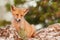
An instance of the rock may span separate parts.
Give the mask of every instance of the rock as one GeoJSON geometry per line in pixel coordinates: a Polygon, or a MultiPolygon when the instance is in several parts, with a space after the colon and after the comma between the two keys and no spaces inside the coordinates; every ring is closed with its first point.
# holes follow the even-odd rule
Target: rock
{"type": "MultiPolygon", "coordinates": [[[[50,25],[46,28],[43,28],[37,31],[36,32],[33,38],[27,38],[27,40],[60,40],[60,24],[58,23],[56,24],[50,25]]],[[[9,26],[2,28],[0,28],[0,40],[22,40],[16,31],[14,27],[13,29],[13,27],[9,25],[9,26]]],[[[24,39],[23,38],[23,40],[24,40],[24,39]]]]}
{"type": "MultiPolygon", "coordinates": [[[[36,38],[38,38],[38,40],[60,40],[60,24],[59,23],[55,23],[57,24],[50,25],[46,28],[41,29],[35,33],[35,35],[33,39],[34,40],[36,38]]],[[[31,38],[31,40],[32,40],[32,39],[31,38]]]]}
{"type": "Polygon", "coordinates": [[[13,27],[9,25],[9,26],[2,28],[0,28],[0,40],[21,40],[19,36],[18,35],[18,34],[13,27]]]}

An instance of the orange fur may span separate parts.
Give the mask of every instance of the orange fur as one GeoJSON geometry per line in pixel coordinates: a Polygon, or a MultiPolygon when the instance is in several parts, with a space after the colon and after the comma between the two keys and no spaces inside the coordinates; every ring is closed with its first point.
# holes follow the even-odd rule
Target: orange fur
{"type": "Polygon", "coordinates": [[[31,37],[35,31],[35,30],[34,26],[29,24],[24,18],[24,17],[27,13],[29,10],[25,8],[22,9],[22,8],[19,9],[14,6],[12,6],[11,9],[12,14],[14,19],[13,19],[12,24],[18,32],[19,30],[20,32],[20,28],[23,28],[25,30],[27,37],[31,37]],[[20,19],[20,22],[17,22],[15,19],[20,19]]]}

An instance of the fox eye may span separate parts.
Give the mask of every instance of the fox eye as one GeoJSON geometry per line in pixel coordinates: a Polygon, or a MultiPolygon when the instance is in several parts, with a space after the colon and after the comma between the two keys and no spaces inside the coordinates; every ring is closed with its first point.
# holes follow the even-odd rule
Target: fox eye
{"type": "Polygon", "coordinates": [[[17,16],[19,15],[17,14],[16,14],[17,16]]]}
{"type": "Polygon", "coordinates": [[[21,16],[23,16],[22,14],[21,16]]]}

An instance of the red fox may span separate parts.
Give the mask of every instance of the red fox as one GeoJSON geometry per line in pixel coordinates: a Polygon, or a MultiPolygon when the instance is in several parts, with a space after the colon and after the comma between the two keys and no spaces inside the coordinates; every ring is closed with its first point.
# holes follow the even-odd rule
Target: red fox
{"type": "Polygon", "coordinates": [[[24,17],[27,13],[29,10],[26,8],[22,8],[24,9],[20,8],[20,9],[15,7],[16,6],[11,6],[11,10],[13,17],[12,25],[14,26],[17,31],[20,31],[20,28],[23,28],[25,30],[27,37],[31,37],[35,31],[35,30],[34,26],[29,24],[25,19],[24,17]]]}

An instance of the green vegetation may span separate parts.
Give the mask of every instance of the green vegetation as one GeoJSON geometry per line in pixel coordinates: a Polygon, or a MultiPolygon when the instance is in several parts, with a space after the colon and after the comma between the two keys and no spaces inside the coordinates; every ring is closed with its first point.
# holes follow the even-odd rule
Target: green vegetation
{"type": "Polygon", "coordinates": [[[11,7],[10,3],[8,3],[4,6],[6,6],[7,11],[10,11],[10,7],[11,7]]]}
{"type": "Polygon", "coordinates": [[[8,24],[12,24],[10,22],[3,20],[0,21],[0,26],[6,26],[8,24]]]}
{"type": "MultiPolygon", "coordinates": [[[[29,10],[30,10],[26,16],[25,17],[27,21],[31,24],[37,24],[41,23],[45,25],[46,23],[46,27],[47,26],[51,24],[59,22],[58,23],[60,22],[59,19],[60,18],[59,14],[60,12],[59,13],[57,12],[60,11],[60,6],[60,0],[42,0],[37,2],[37,6],[35,7],[30,7],[29,10]],[[45,22],[46,18],[48,21],[48,23],[45,22]],[[58,18],[57,16],[58,15],[58,18]],[[54,18],[53,19],[53,17],[54,17],[54,18]],[[56,20],[57,20],[57,21],[56,22],[56,20]]],[[[18,5],[22,4],[26,2],[26,0],[14,0],[14,5],[18,5]]],[[[10,5],[11,4],[7,4],[6,6],[7,10],[10,10],[10,7],[9,9],[10,5]]]]}
{"type": "Polygon", "coordinates": [[[26,1],[24,0],[14,0],[14,4],[17,5],[22,4],[26,1]]]}

